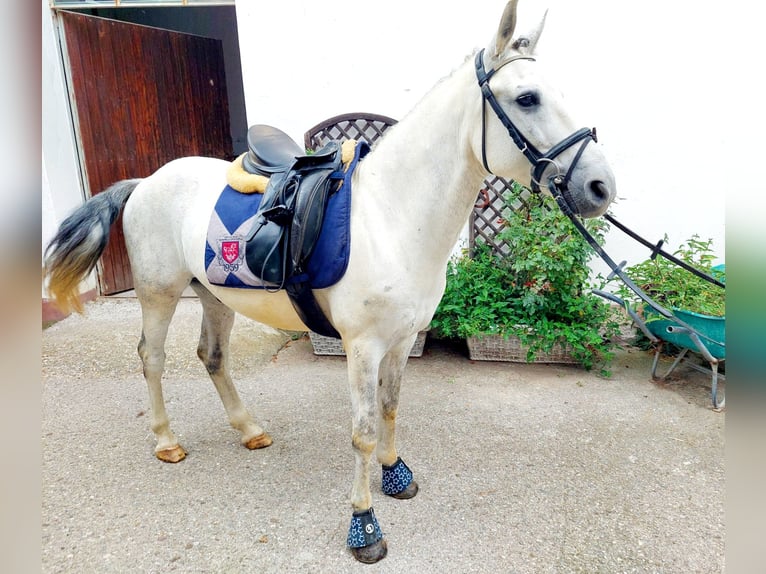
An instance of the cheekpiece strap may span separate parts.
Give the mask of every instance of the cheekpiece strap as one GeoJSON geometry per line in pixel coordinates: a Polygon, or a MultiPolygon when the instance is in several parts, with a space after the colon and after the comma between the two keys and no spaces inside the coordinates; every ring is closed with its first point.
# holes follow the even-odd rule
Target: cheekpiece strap
{"type": "Polygon", "coordinates": [[[372,506],[368,510],[360,512],[353,512],[347,540],[347,544],[349,548],[359,548],[368,546],[382,539],[383,535],[376,518],[372,506]]]}
{"type": "Polygon", "coordinates": [[[487,164],[486,149],[486,106],[489,104],[519,149],[534,166],[542,155],[534,146],[516,127],[500,105],[490,87],[489,82],[493,75],[501,68],[517,60],[528,60],[535,61],[534,57],[520,54],[509,58],[499,64],[496,68],[486,71],[483,59],[484,51],[483,49],[476,54],[474,62],[476,75],[482,95],[482,161],[485,168],[489,173],[493,173],[487,164]]]}
{"type": "Polygon", "coordinates": [[[382,489],[385,494],[391,496],[401,493],[409,486],[413,478],[413,473],[399,457],[393,466],[382,465],[382,489]]]}

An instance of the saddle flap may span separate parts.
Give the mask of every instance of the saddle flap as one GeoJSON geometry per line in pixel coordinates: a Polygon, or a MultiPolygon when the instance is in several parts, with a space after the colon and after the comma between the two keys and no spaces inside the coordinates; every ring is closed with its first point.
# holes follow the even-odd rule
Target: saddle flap
{"type": "Polygon", "coordinates": [[[242,159],[242,166],[247,172],[266,176],[288,170],[297,158],[305,155],[305,150],[283,131],[271,126],[258,124],[250,127],[247,136],[249,150],[242,159]]]}
{"type": "Polygon", "coordinates": [[[284,240],[286,236],[285,227],[265,220],[256,224],[246,244],[245,255],[249,269],[263,281],[274,286],[275,290],[283,287],[288,271],[288,262],[284,255],[284,240]]]}
{"type": "Polygon", "coordinates": [[[342,174],[342,160],[340,143],[332,140],[316,153],[296,161],[296,168],[305,158],[312,166],[309,171],[301,170],[302,176],[301,188],[296,198],[295,210],[291,232],[291,253],[294,267],[302,271],[305,263],[311,255],[322,228],[327,201],[332,192],[337,190],[342,174]]]}
{"type": "Polygon", "coordinates": [[[311,256],[322,228],[327,201],[332,192],[337,189],[338,181],[330,176],[337,170],[329,168],[312,172],[303,179],[301,190],[296,199],[295,211],[290,232],[290,247],[293,266],[299,270],[303,270],[305,263],[311,256]]]}
{"type": "Polygon", "coordinates": [[[331,190],[337,189],[338,180],[342,178],[342,159],[338,142],[330,142],[319,153],[295,158],[285,170],[271,176],[252,228],[246,237],[246,259],[251,270],[265,280],[282,288],[296,276],[304,273],[304,264],[313,251],[321,230],[327,199],[331,190]]]}

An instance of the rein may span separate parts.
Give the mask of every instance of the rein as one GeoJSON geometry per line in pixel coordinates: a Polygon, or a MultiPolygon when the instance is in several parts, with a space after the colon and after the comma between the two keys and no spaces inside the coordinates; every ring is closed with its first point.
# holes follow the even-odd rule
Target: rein
{"type": "Polygon", "coordinates": [[[722,288],[725,288],[725,284],[713,277],[693,267],[684,261],[677,258],[661,249],[665,240],[659,240],[657,244],[653,244],[640,236],[623,224],[607,213],[603,215],[607,221],[613,224],[632,238],[652,250],[650,259],[654,259],[659,255],[690,272],[702,279],[722,288]]]}
{"type": "MultiPolygon", "coordinates": [[[[535,60],[532,56],[520,55],[509,58],[493,69],[486,72],[483,61],[484,49],[476,53],[475,62],[476,75],[482,95],[482,164],[489,173],[493,173],[488,164],[486,154],[486,111],[487,103],[491,107],[515,144],[531,164],[531,189],[535,194],[541,191],[540,182],[544,172],[550,164],[558,171],[548,178],[548,187],[562,212],[571,220],[575,227],[599,256],[605,261],[612,271],[607,280],[616,276],[642,300],[661,316],[670,319],[689,332],[692,337],[700,337],[718,345],[725,346],[723,342],[716,341],[698,331],[678,318],[671,312],[653,300],[628,277],[623,270],[625,261],[617,265],[587,230],[578,217],[578,209],[569,191],[568,186],[571,175],[585,148],[592,141],[597,142],[596,129],[583,128],[566,137],[543,154],[521,133],[500,105],[489,85],[490,80],[497,71],[506,65],[518,60],[535,60]],[[562,175],[560,168],[554,160],[562,152],[582,141],[566,173],[562,175]]],[[[721,287],[725,287],[723,283],[679,260],[661,249],[663,240],[655,245],[640,237],[607,213],[605,218],[634,239],[652,249],[652,258],[660,255],[700,277],[721,287]]],[[[597,294],[604,296],[609,295],[598,291],[597,294]]],[[[620,299],[616,302],[626,305],[620,299]]],[[[606,297],[616,301],[614,297],[606,297]]]]}
{"type": "MultiPolygon", "coordinates": [[[[559,207],[569,218],[575,227],[599,256],[605,261],[612,271],[606,280],[616,276],[642,300],[656,312],[687,330],[693,341],[695,336],[721,346],[725,348],[725,343],[714,339],[696,329],[680,319],[671,312],[652,299],[627,276],[623,270],[626,260],[617,265],[587,230],[575,213],[569,208],[565,198],[554,189],[553,195],[559,207]]],[[[653,247],[653,259],[658,254],[690,271],[708,281],[725,288],[724,284],[681,261],[660,249],[662,240],[655,246],[641,238],[610,216],[604,215],[607,220],[616,224],[619,228],[646,245],[653,247]]],[[[627,308],[627,304],[616,297],[600,291],[594,291],[599,295],[615,301],[627,308]]]]}

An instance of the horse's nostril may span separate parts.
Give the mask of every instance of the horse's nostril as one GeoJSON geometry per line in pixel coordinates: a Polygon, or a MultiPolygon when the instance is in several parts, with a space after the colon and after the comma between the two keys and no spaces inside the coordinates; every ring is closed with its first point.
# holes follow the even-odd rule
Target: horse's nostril
{"type": "Polygon", "coordinates": [[[605,201],[609,200],[610,195],[609,190],[607,186],[603,181],[599,180],[594,180],[589,183],[589,188],[594,198],[599,201],[605,201]]]}

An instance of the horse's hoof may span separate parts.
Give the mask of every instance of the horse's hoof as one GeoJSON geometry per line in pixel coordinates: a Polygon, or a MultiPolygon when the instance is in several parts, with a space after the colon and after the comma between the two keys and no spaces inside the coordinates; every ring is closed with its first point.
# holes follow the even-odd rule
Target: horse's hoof
{"type": "Polygon", "coordinates": [[[412,480],[408,486],[402,491],[398,493],[391,495],[394,498],[402,500],[411,499],[418,493],[419,487],[416,481],[412,480]]]}
{"type": "Polygon", "coordinates": [[[376,563],[386,557],[387,553],[387,543],[385,539],[381,539],[381,540],[364,547],[350,549],[355,559],[363,563],[370,564],[376,563]]]}
{"type": "Polygon", "coordinates": [[[179,462],[185,458],[187,453],[180,445],[176,445],[176,446],[155,452],[156,456],[160,461],[171,463],[175,463],[179,462]]]}
{"type": "Polygon", "coordinates": [[[273,441],[271,437],[265,432],[261,434],[251,438],[244,444],[248,449],[253,450],[267,447],[271,445],[273,441]]]}

